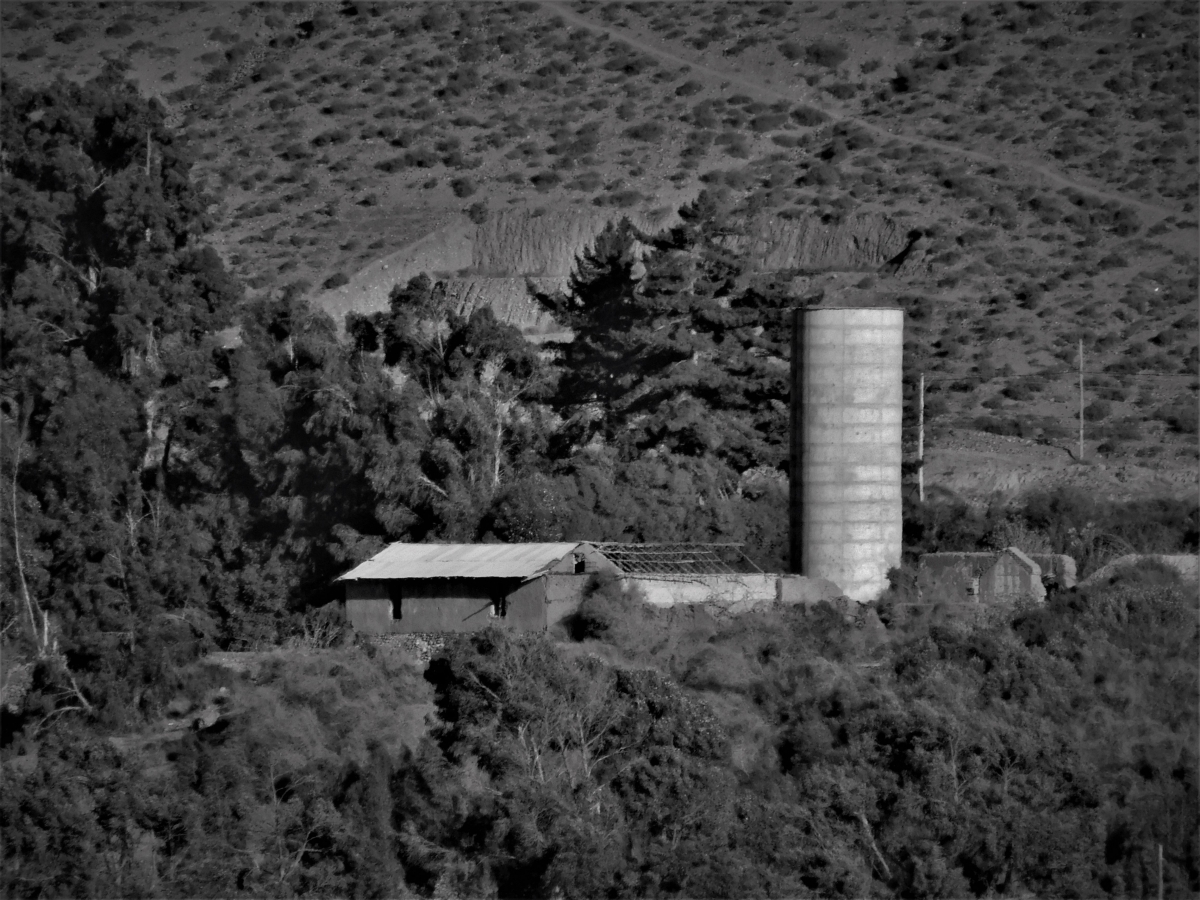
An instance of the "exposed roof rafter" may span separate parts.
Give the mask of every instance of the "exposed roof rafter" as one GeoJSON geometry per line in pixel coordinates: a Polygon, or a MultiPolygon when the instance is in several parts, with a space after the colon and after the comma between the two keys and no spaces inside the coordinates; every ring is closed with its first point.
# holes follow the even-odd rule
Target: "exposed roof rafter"
{"type": "Polygon", "coordinates": [[[691,542],[647,543],[593,542],[593,546],[627,576],[676,576],[729,575],[761,573],[761,569],[743,554],[741,543],[697,543],[691,542]]]}

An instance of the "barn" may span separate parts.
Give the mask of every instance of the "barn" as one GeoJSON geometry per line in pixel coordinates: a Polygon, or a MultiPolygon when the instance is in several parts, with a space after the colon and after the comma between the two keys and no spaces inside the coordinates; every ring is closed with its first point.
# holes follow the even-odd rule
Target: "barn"
{"type": "Polygon", "coordinates": [[[518,631],[541,631],[574,610],[588,575],[613,568],[591,545],[575,542],[507,544],[393,544],[337,579],[344,585],[346,617],[355,630],[367,634],[461,632],[499,626],[518,631]]]}
{"type": "Polygon", "coordinates": [[[419,634],[465,632],[496,626],[524,632],[545,630],[576,611],[591,575],[604,573],[615,577],[625,591],[636,591],[650,605],[660,607],[706,603],[731,614],[771,603],[812,604],[840,596],[840,588],[822,579],[763,573],[742,551],[741,544],[675,543],[560,542],[556,543],[436,544],[395,543],[340,577],[347,619],[357,632],[368,634],[419,634]]]}

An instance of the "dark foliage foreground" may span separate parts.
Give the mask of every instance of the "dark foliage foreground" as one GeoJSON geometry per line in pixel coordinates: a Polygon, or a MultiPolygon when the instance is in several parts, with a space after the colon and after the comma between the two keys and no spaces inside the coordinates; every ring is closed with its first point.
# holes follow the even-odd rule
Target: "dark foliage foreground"
{"type": "Polygon", "coordinates": [[[586,613],[607,640],[573,645],[491,631],[458,639],[425,671],[437,704],[432,731],[410,751],[395,743],[396,722],[423,693],[413,669],[358,647],[280,658],[252,683],[207,666],[192,667],[190,691],[224,682],[245,711],[224,731],[187,738],[170,763],[148,770],[131,764],[78,718],[44,733],[33,770],[8,769],[0,814],[5,835],[5,896],[50,896],[808,896],[1155,896],[1157,844],[1163,845],[1166,896],[1191,896],[1200,886],[1196,742],[1198,621],[1194,603],[1179,587],[1135,582],[1060,596],[1047,606],[981,621],[910,624],[869,638],[830,608],[762,613],[706,630],[601,593],[586,613]]]}

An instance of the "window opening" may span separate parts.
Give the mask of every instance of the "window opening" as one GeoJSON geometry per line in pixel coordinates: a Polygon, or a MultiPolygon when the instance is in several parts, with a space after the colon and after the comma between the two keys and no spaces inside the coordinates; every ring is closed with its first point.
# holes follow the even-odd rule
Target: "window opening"
{"type": "Polygon", "coordinates": [[[392,619],[397,620],[402,618],[402,592],[400,584],[396,582],[390,582],[388,585],[388,590],[392,619]]]}

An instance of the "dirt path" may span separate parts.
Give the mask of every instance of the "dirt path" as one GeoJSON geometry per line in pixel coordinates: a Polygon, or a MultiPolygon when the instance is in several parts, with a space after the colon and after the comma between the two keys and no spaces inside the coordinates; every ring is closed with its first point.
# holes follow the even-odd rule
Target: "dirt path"
{"type": "Polygon", "coordinates": [[[765,85],[759,81],[709,64],[699,59],[682,55],[666,47],[664,42],[657,43],[625,30],[590,19],[553,0],[547,0],[541,4],[549,13],[559,16],[566,22],[595,31],[606,33],[650,55],[736,85],[761,98],[780,99],[792,102],[802,101],[820,109],[833,120],[853,123],[883,140],[898,140],[908,144],[934,149],[991,166],[1001,165],[1034,173],[1053,185],[1062,188],[1071,188],[1106,201],[1115,201],[1135,208],[1144,218],[1143,225],[1150,225],[1169,215],[1182,215],[1181,211],[1109,190],[1067,176],[1049,166],[999,159],[986,153],[961,147],[934,139],[894,132],[863,119],[831,110],[821,105],[814,92],[801,88],[785,91],[765,85]]]}

